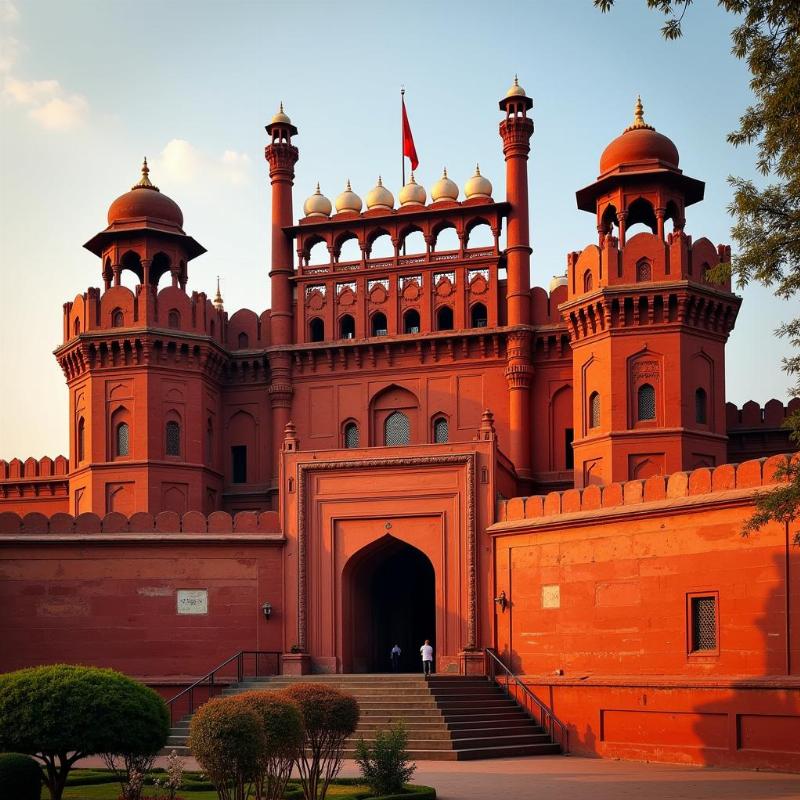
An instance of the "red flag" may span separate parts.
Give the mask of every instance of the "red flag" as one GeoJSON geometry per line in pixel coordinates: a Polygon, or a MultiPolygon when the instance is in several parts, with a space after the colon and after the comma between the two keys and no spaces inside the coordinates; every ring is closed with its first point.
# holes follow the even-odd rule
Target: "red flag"
{"type": "Polygon", "coordinates": [[[403,146],[403,155],[411,160],[411,166],[412,170],[416,170],[419,163],[417,153],[415,147],[414,142],[405,107],[404,98],[401,98],[402,108],[402,124],[403,130],[402,134],[403,146]]]}

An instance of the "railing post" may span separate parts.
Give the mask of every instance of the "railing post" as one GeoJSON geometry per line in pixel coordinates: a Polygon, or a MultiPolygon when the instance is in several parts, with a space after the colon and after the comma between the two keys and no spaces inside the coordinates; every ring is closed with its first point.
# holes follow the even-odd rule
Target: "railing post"
{"type": "Polygon", "coordinates": [[[243,651],[240,651],[237,657],[237,666],[238,682],[242,682],[243,678],[243,651]]]}

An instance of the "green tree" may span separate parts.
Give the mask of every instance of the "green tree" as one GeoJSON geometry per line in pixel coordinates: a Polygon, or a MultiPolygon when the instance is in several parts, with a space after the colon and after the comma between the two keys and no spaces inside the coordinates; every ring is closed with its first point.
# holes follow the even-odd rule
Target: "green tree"
{"type": "Polygon", "coordinates": [[[416,763],[411,763],[407,749],[408,735],[402,721],[391,727],[377,732],[374,743],[369,746],[361,736],[356,744],[355,759],[365,781],[373,793],[378,796],[400,794],[404,793],[404,785],[408,783],[416,770],[416,763]]]}
{"type": "MultiPolygon", "coordinates": [[[[754,100],[741,116],[738,129],[728,135],[728,142],[735,146],[754,144],[757,149],[757,169],[769,181],[763,188],[750,179],[729,177],[735,195],[729,209],[734,219],[732,236],[738,247],[731,264],[722,266],[731,270],[739,286],[755,281],[774,289],[775,295],[784,299],[793,298],[800,290],[800,2],[796,0],[718,0],[718,5],[736,17],[732,35],[732,54],[748,63],[754,100]]],[[[784,484],[758,498],[756,512],[745,525],[744,532],[754,531],[770,521],[791,522],[800,517],[800,462],[788,460],[777,476],[784,484]]],[[[666,39],[673,40],[682,36],[682,23],[692,0],[646,0],[647,6],[664,14],[666,19],[661,31],[666,39]]],[[[778,328],[777,334],[788,339],[794,348],[800,347],[800,318],[796,318],[778,328]]],[[[783,362],[784,370],[795,379],[795,392],[800,395],[800,355],[796,351],[783,362]]],[[[796,412],[786,422],[795,443],[800,444],[800,412],[796,412]]],[[[612,10],[615,0],[592,0],[603,13],[612,10]]],[[[800,533],[795,533],[795,542],[800,544],[800,533]]]]}
{"type": "Polygon", "coordinates": [[[0,675],[0,748],[32,755],[42,763],[43,781],[49,790],[52,800],[60,800],[69,771],[78,760],[94,754],[155,753],[165,744],[169,730],[168,711],[163,701],[153,690],[113,670],[67,665],[54,665],[26,669],[0,675]]]}

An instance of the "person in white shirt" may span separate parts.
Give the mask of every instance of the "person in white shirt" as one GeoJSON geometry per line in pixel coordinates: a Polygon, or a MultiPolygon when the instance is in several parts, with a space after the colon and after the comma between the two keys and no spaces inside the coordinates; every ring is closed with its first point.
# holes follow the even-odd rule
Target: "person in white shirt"
{"type": "Polygon", "coordinates": [[[429,640],[425,640],[424,644],[421,646],[420,651],[422,659],[423,669],[424,675],[429,676],[433,670],[433,648],[431,645],[429,640]]]}

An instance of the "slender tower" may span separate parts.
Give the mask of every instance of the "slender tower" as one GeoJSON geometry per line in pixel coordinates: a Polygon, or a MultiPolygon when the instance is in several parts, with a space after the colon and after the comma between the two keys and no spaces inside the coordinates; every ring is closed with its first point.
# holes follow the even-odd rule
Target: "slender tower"
{"type": "Polygon", "coordinates": [[[506,377],[509,387],[510,417],[510,455],[520,479],[529,480],[531,475],[531,459],[530,394],[533,372],[531,361],[530,305],[530,260],[528,186],[527,164],[534,124],[527,114],[534,102],[525,93],[515,76],[514,83],[499,104],[506,116],[499,125],[506,165],[506,192],[509,205],[506,254],[507,260],[507,320],[510,327],[520,326],[508,336],[506,377]]]}
{"type": "MultiPolygon", "coordinates": [[[[270,276],[271,286],[270,341],[271,345],[288,345],[292,343],[292,292],[290,279],[293,272],[293,255],[292,240],[283,229],[293,224],[292,192],[295,165],[299,156],[298,149],[291,144],[291,137],[298,132],[281,105],[279,111],[265,128],[272,141],[265,149],[265,157],[268,162],[272,193],[272,251],[270,276]]],[[[290,420],[291,404],[293,392],[290,355],[284,351],[270,353],[271,381],[269,391],[272,408],[272,443],[275,477],[278,473],[279,452],[286,425],[290,420]]]]}

